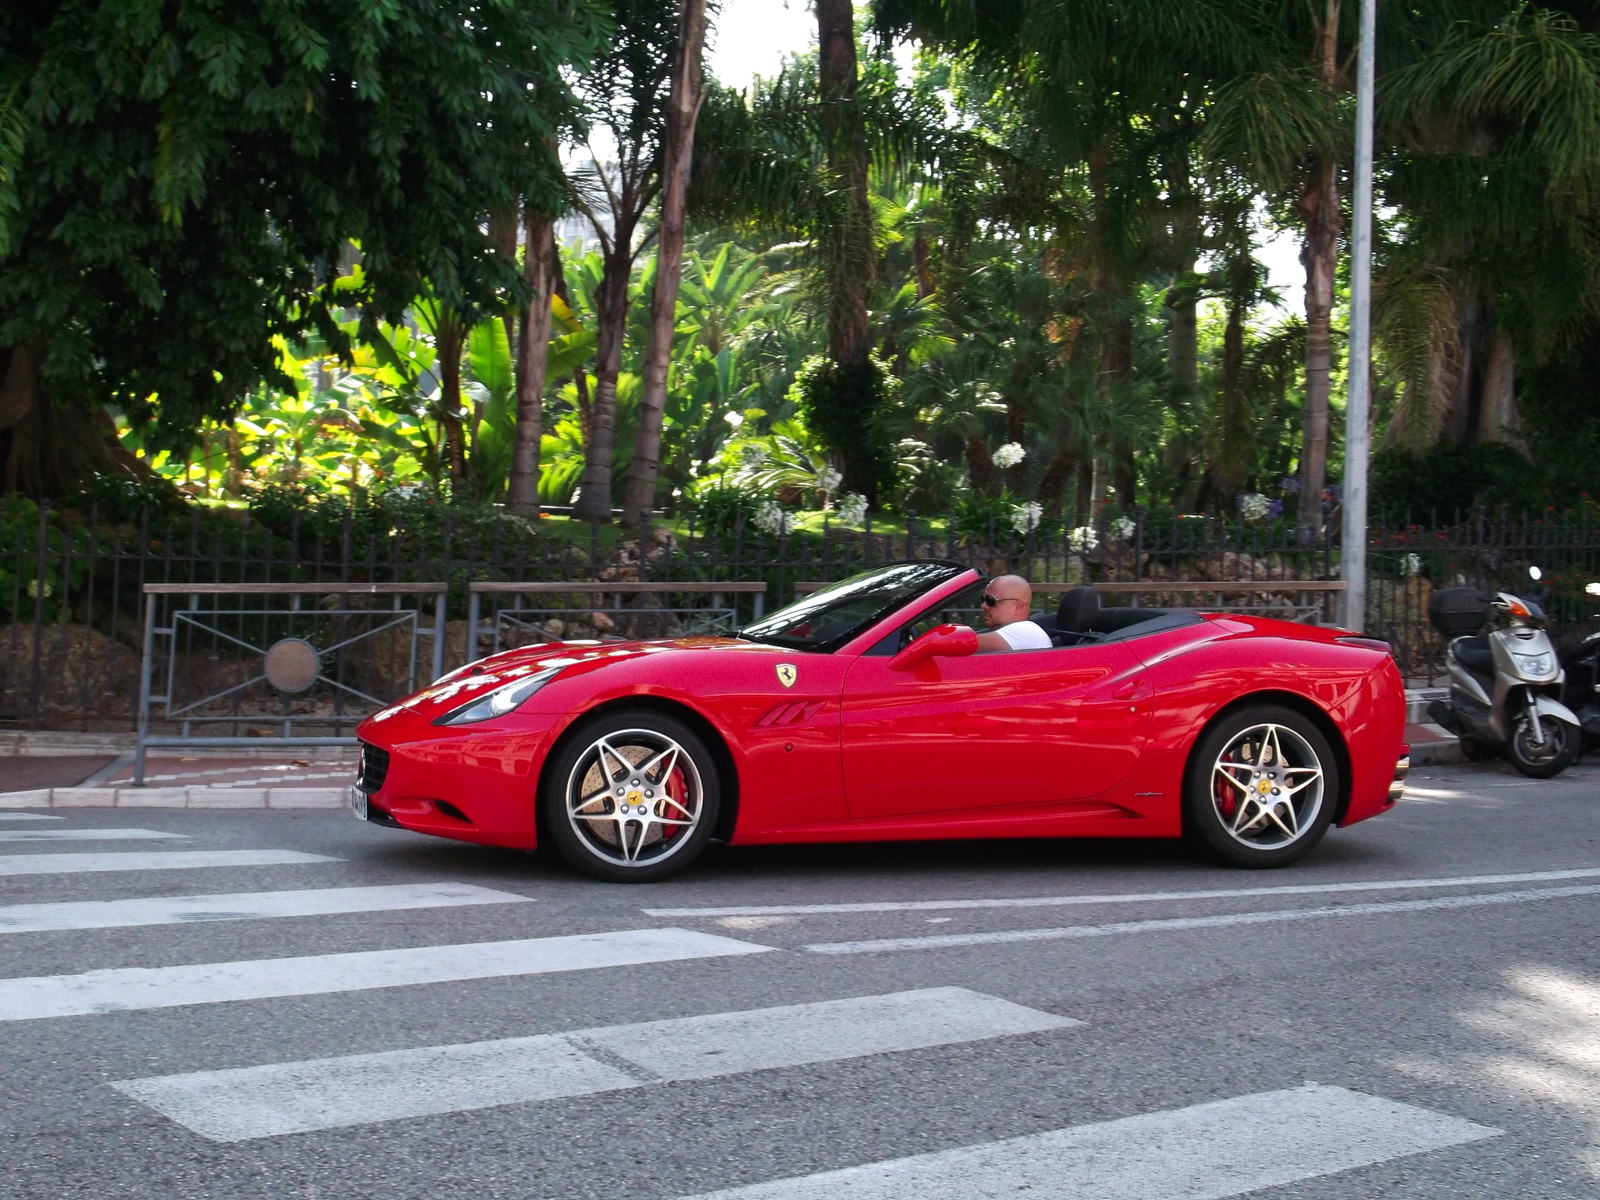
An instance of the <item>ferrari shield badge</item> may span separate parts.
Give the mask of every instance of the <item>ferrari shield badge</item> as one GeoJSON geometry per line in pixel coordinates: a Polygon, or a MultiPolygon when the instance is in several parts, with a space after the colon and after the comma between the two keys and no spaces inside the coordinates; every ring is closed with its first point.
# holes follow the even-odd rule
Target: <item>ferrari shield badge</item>
{"type": "Polygon", "coordinates": [[[791,663],[780,663],[775,666],[778,681],[786,688],[791,688],[797,680],[797,668],[791,663]]]}

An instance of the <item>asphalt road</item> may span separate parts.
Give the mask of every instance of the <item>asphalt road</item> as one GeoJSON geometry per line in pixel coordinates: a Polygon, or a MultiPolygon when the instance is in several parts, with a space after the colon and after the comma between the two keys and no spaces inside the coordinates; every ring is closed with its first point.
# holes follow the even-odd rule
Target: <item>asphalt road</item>
{"type": "Polygon", "coordinates": [[[357,823],[346,813],[77,811],[0,822],[0,1197],[593,1197],[673,1200],[728,1189],[740,1199],[981,1197],[1597,1197],[1600,1183],[1600,767],[1539,784],[1484,766],[1428,769],[1392,814],[1331,835],[1307,863],[1270,874],[1221,869],[1166,843],[993,843],[715,850],[687,875],[647,888],[590,883],[541,858],[442,842],[357,823]]]}

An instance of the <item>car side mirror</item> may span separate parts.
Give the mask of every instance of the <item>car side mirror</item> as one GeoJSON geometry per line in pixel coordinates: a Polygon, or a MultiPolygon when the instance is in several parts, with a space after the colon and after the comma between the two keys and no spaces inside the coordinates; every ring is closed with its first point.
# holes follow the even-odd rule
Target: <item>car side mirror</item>
{"type": "Polygon", "coordinates": [[[902,671],[909,670],[935,657],[963,657],[973,655],[978,650],[978,636],[969,625],[943,624],[933,628],[889,659],[887,666],[890,670],[902,671]]]}

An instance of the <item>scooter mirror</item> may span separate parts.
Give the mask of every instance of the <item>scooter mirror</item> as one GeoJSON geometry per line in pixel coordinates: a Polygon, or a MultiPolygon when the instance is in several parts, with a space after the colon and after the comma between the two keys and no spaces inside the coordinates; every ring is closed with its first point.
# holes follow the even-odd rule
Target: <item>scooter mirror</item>
{"type": "Polygon", "coordinates": [[[1542,580],[1542,569],[1535,565],[1529,567],[1528,574],[1532,580],[1537,581],[1542,580]]]}

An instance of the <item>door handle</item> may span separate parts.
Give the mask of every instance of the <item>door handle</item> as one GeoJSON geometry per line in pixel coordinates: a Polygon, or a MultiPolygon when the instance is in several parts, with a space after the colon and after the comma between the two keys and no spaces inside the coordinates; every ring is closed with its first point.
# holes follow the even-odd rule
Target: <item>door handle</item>
{"type": "Polygon", "coordinates": [[[1140,688],[1140,680],[1136,678],[1125,683],[1113,693],[1113,699],[1124,700],[1134,697],[1140,688]]]}

